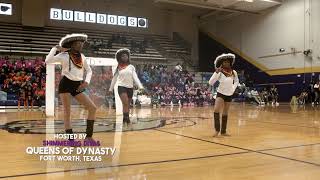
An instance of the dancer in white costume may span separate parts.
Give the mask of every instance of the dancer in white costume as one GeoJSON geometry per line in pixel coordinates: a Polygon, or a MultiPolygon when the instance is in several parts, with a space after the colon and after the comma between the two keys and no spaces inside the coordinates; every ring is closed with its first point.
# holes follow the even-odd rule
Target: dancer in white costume
{"type": "Polygon", "coordinates": [[[215,131],[214,137],[218,136],[220,132],[222,136],[230,136],[226,131],[227,127],[228,115],[230,104],[233,95],[239,83],[237,72],[231,68],[235,62],[235,55],[230,53],[228,54],[223,54],[217,57],[214,62],[215,66],[215,71],[209,81],[209,85],[214,85],[218,80],[220,84],[217,91],[217,97],[215,102],[214,111],[214,123],[215,131]],[[222,117],[221,128],[220,125],[220,113],[222,110],[222,117]]]}
{"type": "Polygon", "coordinates": [[[91,138],[93,134],[93,130],[94,122],[96,118],[96,106],[88,96],[84,93],[85,89],[89,85],[92,75],[92,71],[90,67],[86,61],[85,56],[80,52],[82,51],[84,42],[87,40],[87,35],[83,34],[72,34],[66,36],[62,38],[59,44],[52,48],[45,61],[47,63],[51,63],[60,62],[62,66],[62,78],[59,85],[59,94],[62,101],[64,112],[64,120],[65,130],[67,134],[73,134],[70,115],[71,107],[71,96],[72,96],[89,111],[88,115],[86,132],[87,138],[91,138]],[[85,70],[86,72],[86,76],[85,81],[83,78],[85,70]],[[59,54],[55,55],[58,50],[59,54]]]}
{"type": "Polygon", "coordinates": [[[130,64],[130,51],[131,50],[123,48],[125,49],[119,49],[116,53],[115,57],[118,62],[118,66],[113,78],[111,84],[109,91],[110,92],[112,92],[114,88],[116,82],[118,82],[118,93],[120,97],[123,107],[123,122],[126,123],[130,123],[129,114],[130,102],[132,101],[133,93],[133,89],[134,83],[137,85],[140,90],[144,89],[138,77],[134,66],[130,64]]]}

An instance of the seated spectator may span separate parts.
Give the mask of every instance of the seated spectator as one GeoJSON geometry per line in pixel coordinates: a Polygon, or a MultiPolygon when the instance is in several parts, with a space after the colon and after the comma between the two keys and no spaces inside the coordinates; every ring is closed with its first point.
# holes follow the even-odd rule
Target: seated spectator
{"type": "Polygon", "coordinates": [[[308,97],[308,94],[306,90],[303,90],[299,96],[298,96],[297,100],[299,105],[305,105],[308,97]]]}
{"type": "Polygon", "coordinates": [[[0,85],[0,101],[6,101],[7,99],[7,93],[3,91],[2,90],[0,85]]]}
{"type": "Polygon", "coordinates": [[[258,91],[254,88],[255,89],[251,90],[252,99],[254,100],[254,103],[255,101],[258,105],[262,105],[262,101],[263,102],[260,96],[258,91]]]}

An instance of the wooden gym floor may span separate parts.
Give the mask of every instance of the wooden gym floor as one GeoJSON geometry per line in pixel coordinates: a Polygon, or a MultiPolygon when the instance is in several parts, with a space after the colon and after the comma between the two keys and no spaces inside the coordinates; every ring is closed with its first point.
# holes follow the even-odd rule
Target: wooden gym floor
{"type": "MultiPolygon", "coordinates": [[[[94,139],[100,141],[102,147],[116,147],[116,152],[114,156],[103,156],[101,162],[75,162],[39,161],[39,156],[25,154],[26,146],[42,146],[42,140],[52,139],[52,134],[39,134],[42,126],[54,121],[53,117],[45,119],[41,111],[0,112],[0,124],[2,128],[0,132],[0,178],[15,179],[106,179],[131,179],[135,180],[158,179],[171,180],[185,179],[203,180],[207,179],[240,180],[258,179],[263,180],[281,180],[286,179],[295,180],[318,180],[320,176],[320,129],[319,107],[291,107],[287,104],[282,104],[278,107],[259,107],[252,105],[234,103],[230,109],[228,129],[232,136],[212,138],[213,130],[212,123],[213,107],[185,108],[169,108],[155,109],[151,108],[135,109],[133,113],[133,124],[128,126],[120,124],[121,116],[114,128],[111,124],[115,122],[114,110],[99,110],[97,123],[99,132],[94,135],[94,139]],[[13,124],[22,123],[23,128],[30,128],[26,131],[8,131],[6,123],[13,124]]],[[[72,118],[83,122],[86,112],[78,108],[73,108],[72,118]]],[[[60,108],[55,119],[56,122],[62,117],[60,108]]]]}

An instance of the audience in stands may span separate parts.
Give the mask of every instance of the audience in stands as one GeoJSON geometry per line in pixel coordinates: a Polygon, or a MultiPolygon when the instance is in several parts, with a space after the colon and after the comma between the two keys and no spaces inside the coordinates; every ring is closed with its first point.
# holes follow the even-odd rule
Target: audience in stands
{"type": "MultiPolygon", "coordinates": [[[[1,74],[0,75],[0,85],[3,92],[7,93],[7,101],[1,102],[3,106],[4,105],[18,105],[20,108],[21,102],[25,108],[29,108],[30,105],[32,110],[34,101],[37,96],[35,96],[35,92],[37,89],[44,89],[45,85],[45,66],[42,59],[35,59],[25,60],[23,57],[19,60],[10,59],[6,55],[6,57],[0,59],[1,74]]],[[[44,99],[44,92],[37,95],[44,99]]],[[[38,106],[42,105],[37,103],[38,106]]]]}
{"type": "Polygon", "coordinates": [[[162,105],[172,105],[195,106],[200,106],[213,104],[213,98],[212,93],[210,89],[207,85],[203,86],[194,83],[194,76],[185,71],[182,71],[182,68],[176,68],[170,72],[167,67],[162,65],[157,66],[151,65],[144,65],[143,67],[137,66],[138,75],[144,85],[152,98],[151,101],[153,104],[162,105]]]}
{"type": "MultiPolygon", "coordinates": [[[[194,80],[194,75],[184,70],[180,64],[178,64],[170,70],[167,66],[163,65],[137,65],[136,70],[139,77],[146,88],[146,97],[150,98],[152,104],[157,105],[170,105],[193,106],[214,105],[215,88],[207,86],[207,84],[197,84],[194,80]]],[[[45,101],[45,66],[42,59],[32,59],[28,60],[24,58],[16,60],[10,58],[8,56],[0,58],[0,105],[17,105],[32,109],[34,105],[43,106],[45,101]]],[[[267,104],[278,105],[279,92],[275,85],[269,88],[265,87],[261,90],[247,86],[250,80],[243,69],[239,74],[240,84],[236,92],[235,99],[243,99],[240,101],[247,101],[262,105],[267,104]]],[[[89,90],[90,94],[101,101],[105,101],[105,90],[109,87],[103,87],[111,83],[112,71],[110,67],[94,67],[95,71],[100,73],[95,73],[89,90]]],[[[297,96],[297,103],[303,105],[307,103],[319,104],[320,96],[320,83],[318,80],[315,84],[311,82],[309,88],[304,88],[297,96]]],[[[113,40],[121,43],[127,41],[126,39],[115,35],[113,40]]],[[[96,41],[95,45],[100,45],[105,42],[96,41]]]]}
{"type": "MultiPolygon", "coordinates": [[[[214,102],[215,88],[208,87],[206,84],[202,85],[194,83],[194,75],[192,75],[186,71],[184,71],[180,68],[180,64],[177,64],[172,71],[169,71],[167,67],[162,65],[157,66],[148,64],[143,66],[137,66],[138,75],[144,85],[149,92],[151,99],[152,104],[163,105],[170,105],[195,106],[211,105],[215,103],[214,102]]],[[[240,99],[240,101],[246,101],[254,103],[261,105],[269,104],[270,101],[272,105],[279,105],[278,100],[278,91],[275,85],[274,85],[268,89],[264,87],[261,92],[254,88],[247,87],[245,83],[248,81],[248,77],[244,75],[246,74],[242,70],[239,75],[242,82],[239,85],[234,97],[236,99],[240,99]]]]}
{"type": "Polygon", "coordinates": [[[278,106],[279,105],[278,100],[278,96],[279,96],[277,88],[274,85],[269,88],[264,87],[262,90],[258,90],[258,88],[252,88],[248,87],[243,83],[241,84],[239,84],[234,97],[236,102],[250,102],[258,105],[262,105],[262,106],[271,104],[272,105],[278,106]]]}

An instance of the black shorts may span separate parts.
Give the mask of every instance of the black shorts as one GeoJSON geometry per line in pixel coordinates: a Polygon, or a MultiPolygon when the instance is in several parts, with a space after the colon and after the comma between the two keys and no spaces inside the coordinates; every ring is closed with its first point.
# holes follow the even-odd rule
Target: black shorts
{"type": "Polygon", "coordinates": [[[123,93],[125,93],[129,96],[127,97],[131,99],[133,96],[133,88],[127,88],[122,86],[118,86],[118,92],[119,96],[123,93]]]}
{"type": "Polygon", "coordinates": [[[220,97],[221,98],[226,102],[231,102],[232,100],[232,96],[227,96],[222,94],[218,92],[217,94],[217,98],[220,97]]]}
{"type": "Polygon", "coordinates": [[[64,76],[63,77],[60,82],[59,85],[58,93],[60,94],[63,93],[69,93],[73,96],[75,96],[85,91],[84,89],[80,91],[77,91],[78,87],[81,85],[82,81],[73,81],[64,76]]]}

